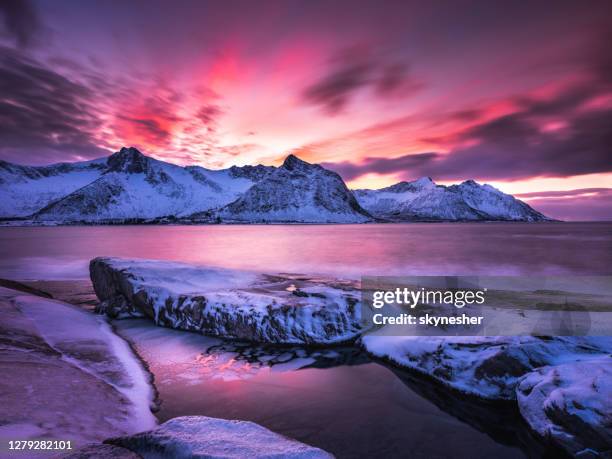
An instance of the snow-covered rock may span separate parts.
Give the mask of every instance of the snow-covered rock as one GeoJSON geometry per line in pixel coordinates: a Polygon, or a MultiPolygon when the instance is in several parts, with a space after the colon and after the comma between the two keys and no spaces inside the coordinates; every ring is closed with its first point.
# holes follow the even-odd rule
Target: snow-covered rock
{"type": "Polygon", "coordinates": [[[186,330],[198,331],[207,335],[265,343],[326,344],[345,342],[356,338],[362,330],[360,320],[359,293],[353,282],[316,279],[286,275],[267,275],[250,272],[207,267],[153,260],[129,260],[109,258],[96,258],[90,262],[90,273],[95,291],[101,302],[99,310],[113,317],[149,317],[159,325],[186,330]]]}
{"type": "Polygon", "coordinates": [[[67,454],[61,454],[54,457],[53,459],[142,459],[142,456],[127,449],[118,446],[107,444],[95,443],[93,444],[89,444],[67,454]]]}
{"type": "Polygon", "coordinates": [[[609,455],[612,443],[612,336],[574,337],[406,337],[369,335],[361,338],[361,344],[370,354],[403,368],[423,374],[454,390],[480,398],[491,400],[518,401],[520,412],[533,430],[573,455],[581,457],[597,457],[601,453],[609,455]]]}
{"type": "MultiPolygon", "coordinates": [[[[6,446],[6,440],[21,440],[45,438],[71,440],[73,449],[88,443],[101,441],[110,436],[127,435],[155,427],[156,421],[150,410],[154,395],[146,372],[126,342],[114,334],[106,319],[61,302],[0,287],[0,327],[2,334],[0,341],[0,403],[2,413],[0,423],[0,439],[6,446]]],[[[28,457],[35,457],[31,450],[28,457]]]]}
{"type": "Polygon", "coordinates": [[[216,214],[222,221],[243,222],[294,222],[317,223],[361,223],[371,220],[370,216],[358,203],[339,175],[320,166],[303,161],[290,154],[285,160],[282,166],[274,170],[245,192],[240,198],[219,210],[216,214]]]}
{"type": "Polygon", "coordinates": [[[404,337],[367,335],[361,338],[362,345],[370,354],[387,360],[399,366],[428,375],[443,384],[459,391],[485,399],[502,400],[516,400],[515,388],[523,376],[540,367],[580,361],[599,356],[609,355],[612,351],[612,337],[540,337],[522,336],[484,337],[476,336],[438,337],[408,336],[404,337]]]}
{"type": "Polygon", "coordinates": [[[355,195],[361,206],[374,216],[393,221],[468,221],[491,220],[518,221],[544,221],[549,219],[533,209],[529,205],[486,184],[481,185],[470,179],[458,185],[444,186],[435,184],[428,176],[412,182],[401,182],[386,188],[375,190],[355,190],[355,195]]]}
{"type": "Polygon", "coordinates": [[[520,412],[532,428],[542,437],[552,440],[574,456],[593,457],[600,455],[607,457],[612,456],[612,355],[587,360],[540,368],[529,374],[522,379],[516,391],[520,412]]]}
{"type": "Polygon", "coordinates": [[[260,458],[323,459],[333,458],[332,455],[322,450],[288,438],[273,432],[253,422],[220,419],[202,416],[186,416],[171,419],[153,430],[126,437],[110,439],[106,442],[126,448],[146,457],[171,457],[176,459],[221,458],[227,459],[260,458]]]}

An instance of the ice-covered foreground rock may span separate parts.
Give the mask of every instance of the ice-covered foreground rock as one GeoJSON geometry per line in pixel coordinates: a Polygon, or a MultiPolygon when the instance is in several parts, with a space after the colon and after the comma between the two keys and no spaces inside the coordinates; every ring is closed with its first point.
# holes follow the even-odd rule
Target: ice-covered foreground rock
{"type": "Polygon", "coordinates": [[[529,374],[521,380],[517,390],[517,397],[520,411],[531,427],[543,437],[553,440],[573,455],[586,457],[598,454],[609,458],[612,454],[612,356],[606,356],[575,363],[569,363],[541,368],[529,374]]]}
{"type": "Polygon", "coordinates": [[[144,456],[169,457],[176,459],[221,458],[227,459],[234,458],[286,458],[305,459],[334,458],[331,454],[319,449],[288,438],[273,432],[255,423],[244,421],[219,419],[202,416],[186,416],[172,419],[153,430],[127,437],[111,439],[106,442],[127,448],[144,456]]]}
{"type": "Polygon", "coordinates": [[[522,415],[535,432],[563,448],[573,456],[594,457],[601,453],[610,455],[612,443],[612,336],[588,337],[405,337],[372,335],[363,337],[361,342],[365,349],[373,355],[387,360],[396,365],[428,375],[443,384],[464,393],[492,400],[517,400],[522,415]],[[582,455],[590,451],[591,455],[582,455]]]}
{"type": "Polygon", "coordinates": [[[543,338],[526,336],[520,337],[406,337],[369,335],[362,338],[362,344],[367,351],[376,357],[383,358],[397,365],[431,376],[443,384],[465,393],[487,399],[515,400],[516,396],[515,389],[522,377],[537,368],[591,359],[595,356],[606,356],[612,352],[612,337],[555,337],[543,338]]]}
{"type": "Polygon", "coordinates": [[[61,302],[0,288],[0,403],[1,408],[0,439],[6,446],[5,440],[50,438],[71,440],[75,449],[88,442],[101,441],[110,436],[125,435],[155,427],[156,421],[149,408],[153,397],[147,375],[127,344],[113,333],[105,319],[61,302]]]}
{"type": "Polygon", "coordinates": [[[265,343],[308,344],[329,344],[350,341],[362,332],[360,321],[359,293],[352,282],[317,279],[286,275],[267,275],[248,272],[153,260],[130,260],[110,258],[96,258],[90,262],[90,274],[96,294],[101,302],[99,310],[113,317],[149,317],[159,325],[185,330],[198,331],[207,335],[265,343]]]}

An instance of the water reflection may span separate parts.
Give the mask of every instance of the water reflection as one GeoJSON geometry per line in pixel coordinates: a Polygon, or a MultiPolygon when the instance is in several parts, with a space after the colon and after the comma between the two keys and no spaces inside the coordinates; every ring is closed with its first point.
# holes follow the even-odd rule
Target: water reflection
{"type": "Polygon", "coordinates": [[[142,319],[116,321],[118,332],[131,340],[152,371],[161,401],[158,417],[161,421],[183,415],[204,415],[223,418],[251,420],[283,434],[325,449],[341,457],[446,457],[462,458],[491,457],[507,458],[542,455],[545,449],[532,438],[513,407],[486,403],[459,395],[427,380],[373,361],[356,346],[312,349],[297,347],[258,346],[215,339],[196,334],[157,327],[142,319]]]}

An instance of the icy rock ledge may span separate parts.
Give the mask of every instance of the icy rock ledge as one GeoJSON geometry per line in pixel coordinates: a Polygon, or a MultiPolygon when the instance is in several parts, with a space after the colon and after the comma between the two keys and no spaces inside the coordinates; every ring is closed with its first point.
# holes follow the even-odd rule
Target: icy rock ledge
{"type": "Polygon", "coordinates": [[[213,336],[264,343],[291,344],[331,344],[352,341],[362,332],[360,320],[359,292],[353,282],[285,275],[267,275],[243,271],[205,267],[164,261],[97,258],[90,262],[90,274],[96,294],[101,302],[98,310],[114,318],[149,316],[158,325],[179,329],[194,331],[213,336]]]}
{"type": "Polygon", "coordinates": [[[586,361],[569,363],[541,368],[529,374],[522,379],[517,389],[517,396],[520,412],[534,430],[541,436],[557,443],[574,456],[581,457],[612,457],[612,357],[607,356],[586,361]]]}
{"type": "Polygon", "coordinates": [[[612,457],[612,336],[588,337],[412,337],[382,336],[363,336],[360,343],[370,354],[404,368],[424,374],[453,389],[482,399],[516,401],[523,417],[537,434],[561,447],[570,454],[577,457],[612,457]]]}
{"type": "Polygon", "coordinates": [[[202,416],[186,416],[172,419],[153,430],[125,437],[110,439],[104,442],[126,448],[145,457],[171,457],[177,459],[210,458],[248,458],[327,459],[335,457],[322,450],[288,438],[273,432],[253,422],[220,419],[202,416]]]}

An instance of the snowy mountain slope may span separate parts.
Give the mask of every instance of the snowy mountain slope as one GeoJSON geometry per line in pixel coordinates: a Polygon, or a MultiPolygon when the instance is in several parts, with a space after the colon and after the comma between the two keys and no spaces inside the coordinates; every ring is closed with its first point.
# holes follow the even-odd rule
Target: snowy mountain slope
{"type": "Polygon", "coordinates": [[[106,168],[105,158],[92,161],[75,163],[63,163],[40,167],[22,166],[0,161],[0,218],[29,216],[49,203],[62,197],[88,184],[100,177],[106,168]]]}
{"type": "Polygon", "coordinates": [[[111,155],[106,162],[106,168],[99,178],[39,210],[34,216],[37,221],[79,221],[118,220],[138,218],[149,219],[172,215],[179,217],[221,206],[233,201],[254,183],[248,175],[240,176],[228,169],[224,170],[212,171],[197,166],[181,167],[147,157],[134,148],[124,148],[119,152],[111,155]]]}
{"type": "Polygon", "coordinates": [[[266,174],[263,179],[254,185],[235,201],[219,210],[216,214],[222,221],[259,222],[297,222],[320,223],[359,223],[371,220],[370,216],[358,203],[339,175],[318,165],[310,164],[290,154],[281,166],[266,174]]]}
{"type": "Polygon", "coordinates": [[[196,166],[178,166],[145,156],[135,148],[123,148],[109,157],[86,162],[64,163],[41,167],[20,166],[0,161],[0,219],[25,218],[38,222],[91,222],[160,219],[172,217],[200,222],[294,223],[360,223],[379,219],[386,221],[465,221],[493,220],[516,221],[543,221],[548,219],[524,203],[488,185],[480,185],[471,180],[452,186],[436,185],[429,177],[410,182],[403,182],[378,190],[349,190],[339,175],[318,165],[305,162],[292,155],[288,156],[282,166],[235,166],[221,170],[211,170],[196,166]]]}
{"type": "Polygon", "coordinates": [[[362,207],[376,217],[396,221],[467,221],[490,220],[521,221],[543,221],[549,219],[533,209],[525,203],[488,185],[481,185],[470,179],[458,185],[445,186],[437,185],[427,176],[412,182],[403,182],[378,190],[354,190],[355,196],[362,207]]]}

